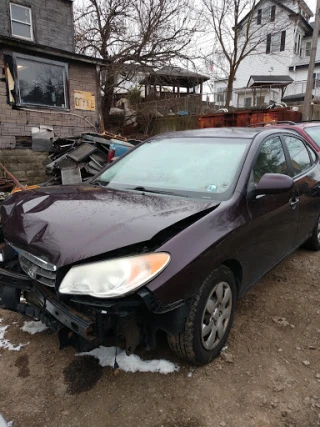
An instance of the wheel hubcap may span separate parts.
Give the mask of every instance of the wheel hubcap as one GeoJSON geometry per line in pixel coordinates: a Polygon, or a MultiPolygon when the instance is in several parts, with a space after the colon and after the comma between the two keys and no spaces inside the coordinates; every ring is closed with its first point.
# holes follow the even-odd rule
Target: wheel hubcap
{"type": "MultiPolygon", "coordinates": [[[[232,293],[229,284],[225,282],[220,282],[215,286],[206,303],[202,318],[202,326],[201,337],[203,346],[208,350],[214,349],[222,339],[227,328],[231,316],[232,300],[232,293]]],[[[320,237],[320,220],[319,222],[318,227],[319,233],[319,239],[320,237]]]]}

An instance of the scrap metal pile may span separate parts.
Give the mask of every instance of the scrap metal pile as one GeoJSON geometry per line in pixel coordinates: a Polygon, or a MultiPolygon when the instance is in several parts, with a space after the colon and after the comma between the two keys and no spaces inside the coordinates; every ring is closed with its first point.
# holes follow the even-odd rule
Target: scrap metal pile
{"type": "Polygon", "coordinates": [[[97,134],[88,133],[75,138],[62,138],[56,139],[53,143],[54,147],[54,151],[45,162],[46,174],[51,177],[44,185],[57,185],[78,184],[87,180],[99,172],[108,163],[127,152],[140,142],[135,140],[128,141],[124,138],[109,133],[97,134]]]}

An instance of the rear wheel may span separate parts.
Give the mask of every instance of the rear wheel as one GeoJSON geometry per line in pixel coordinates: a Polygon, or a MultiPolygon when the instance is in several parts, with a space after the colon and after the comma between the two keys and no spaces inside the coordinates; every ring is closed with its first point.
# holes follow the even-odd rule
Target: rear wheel
{"type": "Polygon", "coordinates": [[[236,300],[236,284],[235,279],[230,269],[225,266],[221,266],[210,274],[199,290],[190,301],[190,310],[185,322],[184,330],[176,335],[168,335],[169,346],[176,355],[186,361],[198,365],[202,365],[208,363],[218,355],[225,344],[232,325],[236,300]]]}
{"type": "Polygon", "coordinates": [[[318,219],[318,220],[313,230],[311,237],[305,242],[303,246],[308,249],[315,251],[318,251],[320,248],[320,215],[318,219]]]}

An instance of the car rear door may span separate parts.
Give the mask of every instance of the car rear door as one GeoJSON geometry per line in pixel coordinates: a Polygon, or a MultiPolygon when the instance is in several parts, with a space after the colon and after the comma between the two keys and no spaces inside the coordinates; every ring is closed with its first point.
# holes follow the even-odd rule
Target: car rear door
{"type": "Polygon", "coordinates": [[[303,139],[293,135],[283,135],[284,147],[288,154],[296,190],[298,194],[299,202],[299,224],[296,236],[296,245],[302,244],[310,235],[314,227],[318,220],[320,212],[320,192],[319,188],[320,172],[318,157],[306,143],[303,139]]]}
{"type": "Polygon", "coordinates": [[[280,136],[276,135],[272,135],[263,141],[259,148],[256,159],[253,163],[251,174],[248,187],[247,204],[248,209],[251,219],[249,227],[250,243],[248,243],[249,249],[249,255],[254,263],[248,274],[247,281],[252,283],[258,279],[295,248],[295,236],[298,227],[299,209],[299,201],[296,193],[294,189],[278,194],[271,194],[255,195],[254,191],[254,187],[265,173],[279,173],[291,176],[292,172],[280,136]]]}

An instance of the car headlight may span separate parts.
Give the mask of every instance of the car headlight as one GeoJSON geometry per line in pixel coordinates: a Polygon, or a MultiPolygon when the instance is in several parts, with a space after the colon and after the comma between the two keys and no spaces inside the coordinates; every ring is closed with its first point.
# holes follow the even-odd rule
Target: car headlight
{"type": "Polygon", "coordinates": [[[72,267],[63,279],[59,289],[60,293],[64,294],[87,295],[99,298],[111,298],[124,296],[133,292],[148,282],[165,269],[170,260],[170,255],[167,253],[155,253],[121,258],[90,263],[78,266],[72,267]]]}

